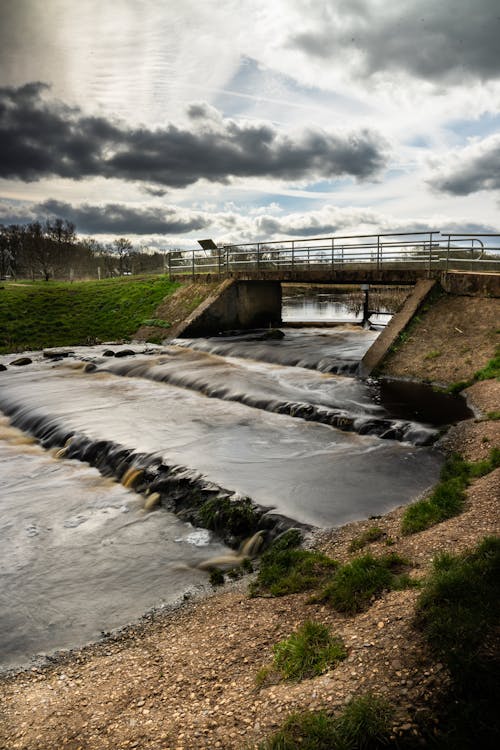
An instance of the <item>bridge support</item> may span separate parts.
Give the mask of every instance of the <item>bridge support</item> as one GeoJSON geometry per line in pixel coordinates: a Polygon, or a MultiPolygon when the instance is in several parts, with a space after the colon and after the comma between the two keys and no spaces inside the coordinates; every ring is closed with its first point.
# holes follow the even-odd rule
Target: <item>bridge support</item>
{"type": "Polygon", "coordinates": [[[281,310],[282,298],[280,281],[245,281],[230,279],[219,287],[217,294],[209,298],[197,308],[187,320],[184,328],[176,336],[191,337],[217,334],[221,331],[271,327],[281,325],[281,310]]]}

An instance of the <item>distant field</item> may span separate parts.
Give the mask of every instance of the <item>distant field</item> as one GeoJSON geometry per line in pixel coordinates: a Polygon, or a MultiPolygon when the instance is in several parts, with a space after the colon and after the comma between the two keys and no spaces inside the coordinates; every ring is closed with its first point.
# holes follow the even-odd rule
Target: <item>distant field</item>
{"type": "Polygon", "coordinates": [[[47,347],[67,346],[104,341],[128,339],[135,333],[144,320],[151,318],[159,303],[179,287],[178,283],[169,281],[166,276],[150,276],[146,277],[117,278],[98,281],[76,282],[4,282],[0,284],[0,354],[47,347]]]}

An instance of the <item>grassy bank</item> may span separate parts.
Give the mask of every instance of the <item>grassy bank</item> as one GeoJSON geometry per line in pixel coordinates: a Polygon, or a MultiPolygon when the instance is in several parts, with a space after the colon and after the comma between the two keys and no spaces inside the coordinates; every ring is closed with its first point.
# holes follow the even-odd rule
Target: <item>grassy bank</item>
{"type": "Polygon", "coordinates": [[[165,275],[133,278],[118,278],[96,281],[66,283],[62,282],[26,282],[21,284],[5,283],[0,289],[0,353],[4,353],[49,347],[67,346],[113,340],[129,339],[144,321],[150,318],[161,301],[176,290],[180,284],[169,281],[165,275]]]}

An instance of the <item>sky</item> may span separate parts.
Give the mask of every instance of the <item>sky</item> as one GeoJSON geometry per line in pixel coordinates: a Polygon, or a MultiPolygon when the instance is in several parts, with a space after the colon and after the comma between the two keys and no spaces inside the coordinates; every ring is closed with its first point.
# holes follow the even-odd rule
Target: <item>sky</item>
{"type": "Polygon", "coordinates": [[[500,3],[496,0],[263,0],[43,0],[0,0],[0,224],[19,223],[59,216],[75,223],[78,233],[106,241],[125,235],[138,245],[154,248],[195,247],[197,239],[209,237],[220,243],[378,232],[423,230],[500,232],[500,3]]]}

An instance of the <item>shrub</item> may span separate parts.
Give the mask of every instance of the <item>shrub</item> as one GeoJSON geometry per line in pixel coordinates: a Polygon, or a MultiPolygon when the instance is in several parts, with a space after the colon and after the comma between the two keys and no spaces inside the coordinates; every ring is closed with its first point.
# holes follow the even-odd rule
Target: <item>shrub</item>
{"type": "Polygon", "coordinates": [[[322,673],[329,667],[335,665],[347,656],[346,650],[341,640],[331,636],[326,626],[320,623],[310,621],[306,621],[302,627],[288,638],[275,645],[273,649],[274,655],[274,665],[284,678],[290,680],[299,680],[313,677],[322,673]]]}
{"type": "Polygon", "coordinates": [[[310,712],[298,713],[291,715],[280,730],[260,746],[260,750],[295,750],[299,747],[303,750],[364,750],[381,748],[389,742],[391,727],[392,709],[386,701],[370,694],[362,697],[351,700],[342,713],[336,717],[324,711],[315,713],[310,712]]]}
{"type": "Polygon", "coordinates": [[[334,609],[351,615],[366,609],[374,599],[379,597],[383,591],[400,588],[409,584],[409,579],[401,575],[407,565],[407,561],[395,554],[390,554],[376,559],[371,554],[366,554],[339,568],[335,574],[332,580],[320,594],[311,600],[317,602],[328,602],[334,609]]]}

